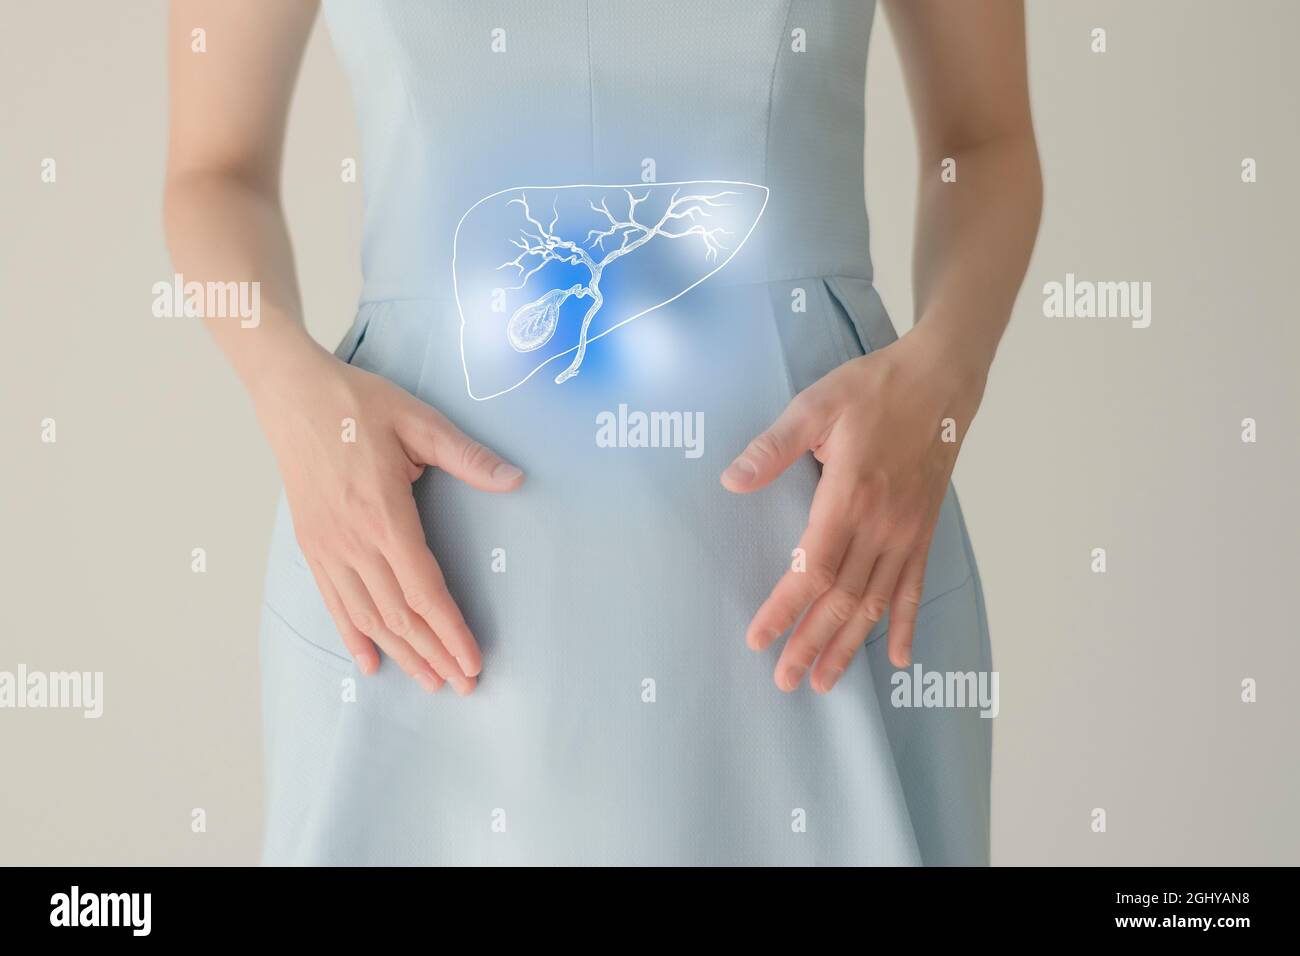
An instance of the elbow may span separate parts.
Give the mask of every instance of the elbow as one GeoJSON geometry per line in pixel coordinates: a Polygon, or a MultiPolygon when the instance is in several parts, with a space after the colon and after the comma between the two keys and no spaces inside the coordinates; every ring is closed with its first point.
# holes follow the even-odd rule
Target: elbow
{"type": "Polygon", "coordinates": [[[169,161],[164,175],[162,203],[162,224],[168,247],[174,252],[177,241],[213,214],[250,199],[278,207],[280,199],[276,180],[260,171],[233,165],[209,164],[187,164],[169,161]]]}

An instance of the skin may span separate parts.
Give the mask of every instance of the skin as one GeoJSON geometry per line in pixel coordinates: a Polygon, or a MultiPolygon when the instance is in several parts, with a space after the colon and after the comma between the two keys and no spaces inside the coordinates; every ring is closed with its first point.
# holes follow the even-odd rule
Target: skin
{"type": "MultiPolygon", "coordinates": [[[[746,636],[749,647],[764,650],[797,624],[775,667],[776,684],[792,691],[810,671],[813,689],[828,692],[887,608],[892,608],[888,645],[892,662],[907,665],[929,544],[960,444],[980,403],[994,353],[1025,270],[1038,222],[1042,190],[1026,92],[1023,15],[1020,0],[886,0],[915,115],[923,174],[914,261],[917,326],[896,343],[835,370],[796,397],[772,427],[755,438],[721,477],[727,490],[744,494],[766,486],[808,450],[824,465],[801,546],[808,570],[784,575],[753,619],[746,636]],[[949,156],[957,161],[958,182],[940,183],[940,161],[949,156]],[[959,441],[940,441],[941,421],[957,421],[959,441]]],[[[302,52],[318,9],[316,0],[173,0],[170,32],[170,132],[164,209],[168,242],[175,268],[192,281],[259,281],[262,321],[253,329],[224,318],[205,319],[212,336],[244,384],[279,465],[300,546],[338,629],[363,674],[379,668],[381,650],[432,693],[448,683],[461,695],[474,691],[482,655],[425,540],[410,485],[428,467],[439,468],[485,492],[508,493],[522,485],[524,473],[395,384],[338,360],[306,332],[279,186],[285,123],[302,52]],[[208,32],[207,53],[192,54],[190,31],[199,24],[208,32]],[[340,422],[356,420],[358,441],[340,441],[340,422]]]]}

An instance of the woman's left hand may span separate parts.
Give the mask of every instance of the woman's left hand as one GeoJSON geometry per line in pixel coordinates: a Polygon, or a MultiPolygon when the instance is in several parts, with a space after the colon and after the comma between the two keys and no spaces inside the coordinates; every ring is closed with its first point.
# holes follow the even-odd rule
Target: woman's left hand
{"type": "Polygon", "coordinates": [[[792,565],[754,616],[745,637],[752,650],[764,650],[799,621],[775,668],[775,682],[780,689],[792,692],[811,668],[811,687],[827,693],[847,668],[874,624],[890,609],[888,653],[895,667],[908,666],[928,551],[960,445],[981,400],[988,369],[963,357],[941,324],[920,322],[908,334],[885,348],[843,364],[795,396],[775,423],[752,441],[722,475],[722,484],[733,493],[751,492],[768,485],[809,449],[824,466],[792,565]]]}

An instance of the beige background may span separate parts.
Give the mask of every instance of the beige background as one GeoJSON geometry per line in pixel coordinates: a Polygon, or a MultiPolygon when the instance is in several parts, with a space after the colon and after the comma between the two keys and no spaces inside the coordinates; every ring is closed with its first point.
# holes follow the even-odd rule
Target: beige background
{"type": "MultiPolygon", "coordinates": [[[[1044,226],[1028,280],[956,477],[985,580],[1003,703],[995,728],[994,857],[995,863],[1300,863],[1298,633],[1292,606],[1300,560],[1297,244],[1300,68],[1290,45],[1300,33],[1300,5],[1287,1],[1037,2],[1029,10],[1032,84],[1047,187],[1044,226]],[[1042,318],[1042,285],[1071,271],[1083,278],[1153,282],[1153,325],[1042,318]],[[1091,27],[1109,29],[1109,53],[1089,53],[1091,27]],[[1109,574],[1089,573],[1091,548],[1108,548],[1109,574]],[[1258,159],[1259,183],[1240,183],[1242,157],[1258,159]],[[1244,677],[1259,681],[1259,703],[1238,701],[1244,677]],[[1240,442],[1240,421],[1258,419],[1259,443],[1240,442]],[[1108,833],[1089,831],[1092,808],[1108,810],[1108,833]]],[[[93,722],[75,712],[0,710],[0,863],[246,863],[256,859],[260,826],[256,629],[260,580],[278,480],[246,399],[195,321],[152,318],[151,285],[171,276],[159,225],[166,110],[162,1],[6,3],[0,41],[0,292],[7,360],[0,384],[4,469],[0,669],[104,670],[106,715],[93,722]],[[208,574],[190,573],[191,548],[207,548],[208,574]],[[58,444],[39,442],[44,417],[57,419],[58,444]],[[189,831],[193,807],[207,810],[208,833],[189,831]],[[57,160],[57,184],[39,181],[44,158],[57,160]]],[[[356,153],[350,94],[319,23],[291,117],[285,191],[311,329],[331,345],[345,330],[358,290],[359,187],[339,182],[340,160],[356,153]]],[[[867,176],[878,284],[900,330],[910,326],[908,265],[916,168],[897,61],[886,27],[872,36],[867,176]]]]}

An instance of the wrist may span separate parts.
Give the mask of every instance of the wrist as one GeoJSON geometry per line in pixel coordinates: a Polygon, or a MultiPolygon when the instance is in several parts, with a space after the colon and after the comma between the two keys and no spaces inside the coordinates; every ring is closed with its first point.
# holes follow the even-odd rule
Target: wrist
{"type": "Polygon", "coordinates": [[[252,334],[259,337],[247,345],[242,362],[237,365],[237,371],[256,407],[272,404],[287,396],[299,394],[307,383],[319,380],[323,370],[337,360],[308,334],[300,322],[265,323],[252,334]]]}
{"type": "Polygon", "coordinates": [[[925,360],[942,382],[948,383],[956,394],[972,398],[978,403],[983,393],[996,349],[996,339],[990,336],[967,316],[951,316],[932,310],[922,316],[904,338],[925,355],[925,360]]]}

